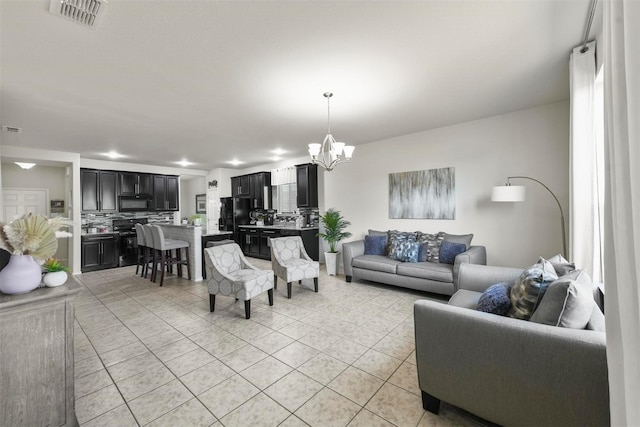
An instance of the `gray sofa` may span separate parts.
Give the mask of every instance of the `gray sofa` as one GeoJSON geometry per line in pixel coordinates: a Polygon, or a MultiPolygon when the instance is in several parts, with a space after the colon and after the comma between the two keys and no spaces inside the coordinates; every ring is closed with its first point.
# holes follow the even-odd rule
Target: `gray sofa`
{"type": "Polygon", "coordinates": [[[484,246],[470,246],[467,251],[457,255],[453,265],[433,262],[422,262],[414,263],[397,261],[381,255],[364,255],[365,249],[364,239],[345,243],[342,246],[344,270],[347,282],[351,282],[353,278],[365,280],[451,296],[457,289],[457,278],[460,265],[464,263],[486,264],[486,250],[484,246]]]}
{"type": "Polygon", "coordinates": [[[425,409],[437,413],[441,400],[470,412],[489,421],[503,425],[542,426],[605,426],[610,424],[607,364],[604,332],[589,329],[604,329],[604,316],[596,304],[586,329],[571,329],[542,324],[476,311],[475,307],[482,291],[494,283],[515,280],[523,270],[516,269],[465,264],[460,266],[458,277],[459,289],[447,304],[425,300],[418,300],[414,306],[416,353],[419,383],[425,409]]]}

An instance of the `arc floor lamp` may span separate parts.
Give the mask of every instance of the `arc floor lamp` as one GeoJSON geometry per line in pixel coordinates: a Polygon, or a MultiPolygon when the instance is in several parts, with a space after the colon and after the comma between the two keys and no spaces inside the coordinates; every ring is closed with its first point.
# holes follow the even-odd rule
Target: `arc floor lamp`
{"type": "Polygon", "coordinates": [[[565,223],[563,211],[560,202],[554,193],[543,183],[537,179],[525,176],[509,176],[504,186],[494,186],[491,200],[497,202],[521,202],[525,200],[525,186],[513,186],[510,182],[511,179],[524,179],[533,181],[539,184],[547,190],[552,196],[556,202],[560,211],[563,246],[563,256],[568,256],[567,249],[565,229],[565,223]]]}

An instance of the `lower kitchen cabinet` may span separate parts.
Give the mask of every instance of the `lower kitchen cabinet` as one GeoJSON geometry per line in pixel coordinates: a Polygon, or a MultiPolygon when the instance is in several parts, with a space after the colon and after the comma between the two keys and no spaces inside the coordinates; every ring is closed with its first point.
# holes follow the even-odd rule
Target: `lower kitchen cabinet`
{"type": "Polygon", "coordinates": [[[319,257],[319,243],[317,235],[318,228],[305,229],[271,228],[241,227],[239,229],[240,246],[245,256],[249,256],[262,259],[270,260],[271,256],[269,239],[274,238],[288,236],[301,236],[306,250],[308,254],[313,260],[318,261],[319,257]]]}
{"type": "Polygon", "coordinates": [[[86,272],[99,270],[116,267],[118,266],[118,246],[117,235],[113,234],[106,234],[104,235],[83,235],[81,241],[81,271],[86,272]]]}

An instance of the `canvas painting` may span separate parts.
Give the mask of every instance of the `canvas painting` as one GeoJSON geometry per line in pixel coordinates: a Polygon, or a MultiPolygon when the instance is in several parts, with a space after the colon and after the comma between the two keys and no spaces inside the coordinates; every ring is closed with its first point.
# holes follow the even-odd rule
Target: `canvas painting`
{"type": "Polygon", "coordinates": [[[389,217],[393,219],[455,219],[455,167],[389,174],[389,217]]]}

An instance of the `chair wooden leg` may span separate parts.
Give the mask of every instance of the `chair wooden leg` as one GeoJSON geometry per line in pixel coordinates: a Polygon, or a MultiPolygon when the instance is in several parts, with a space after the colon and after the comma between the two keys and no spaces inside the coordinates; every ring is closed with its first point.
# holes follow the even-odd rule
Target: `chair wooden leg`
{"type": "Polygon", "coordinates": [[[141,251],[141,246],[138,246],[137,251],[137,261],[135,274],[138,275],[139,270],[139,266],[140,268],[142,262],[141,251]]]}
{"type": "Polygon", "coordinates": [[[245,300],[244,304],[245,306],[245,315],[246,319],[250,319],[251,303],[251,301],[249,300],[245,300]]]}
{"type": "Polygon", "coordinates": [[[318,277],[314,278],[314,289],[317,294],[318,290],[318,278],[316,278],[318,277]]]}
{"type": "Polygon", "coordinates": [[[210,308],[210,312],[214,312],[215,308],[215,296],[214,294],[210,294],[209,296],[210,308]]]}
{"type": "Polygon", "coordinates": [[[186,261],[187,272],[188,280],[191,280],[192,275],[191,277],[190,258],[190,254],[189,247],[186,247],[185,249],[186,261]]]}
{"type": "Polygon", "coordinates": [[[277,275],[274,274],[274,289],[278,290],[277,289],[277,275]]]}
{"type": "Polygon", "coordinates": [[[168,266],[166,255],[166,251],[161,251],[161,257],[160,261],[161,271],[160,286],[162,286],[166,268],[165,267],[165,266],[169,267],[168,266]]]}
{"type": "Polygon", "coordinates": [[[176,263],[177,273],[178,277],[182,278],[182,264],[183,266],[182,259],[182,249],[178,248],[180,249],[176,249],[176,263]]]}
{"type": "Polygon", "coordinates": [[[290,299],[291,299],[292,287],[292,282],[288,282],[287,285],[287,298],[290,299]]]}
{"type": "Polygon", "coordinates": [[[268,295],[269,305],[272,306],[273,306],[273,289],[269,289],[268,291],[268,295]]]}
{"type": "Polygon", "coordinates": [[[298,284],[302,284],[302,280],[300,280],[299,279],[298,284]]]}

